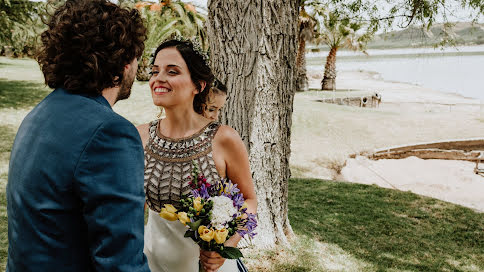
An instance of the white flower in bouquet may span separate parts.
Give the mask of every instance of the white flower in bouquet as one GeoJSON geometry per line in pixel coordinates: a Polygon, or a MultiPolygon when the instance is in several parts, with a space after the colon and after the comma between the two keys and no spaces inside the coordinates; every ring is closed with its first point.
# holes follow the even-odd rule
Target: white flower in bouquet
{"type": "Polygon", "coordinates": [[[231,221],[233,219],[233,215],[237,213],[237,209],[233,206],[233,200],[228,197],[221,195],[223,196],[216,196],[209,198],[213,203],[210,219],[211,223],[214,228],[219,230],[224,228],[226,223],[231,221]]]}

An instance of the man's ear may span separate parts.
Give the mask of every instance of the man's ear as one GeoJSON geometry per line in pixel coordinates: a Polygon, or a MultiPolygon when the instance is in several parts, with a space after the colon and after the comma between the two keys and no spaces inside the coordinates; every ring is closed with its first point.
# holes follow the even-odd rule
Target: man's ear
{"type": "Polygon", "coordinates": [[[137,67],[138,62],[136,58],[134,58],[132,62],[129,63],[124,66],[124,72],[125,74],[130,72],[133,67],[137,67]]]}
{"type": "MultiPolygon", "coordinates": [[[[131,64],[126,64],[124,67],[123,73],[123,77],[127,75],[129,73],[131,66],[131,64]]],[[[119,76],[115,76],[113,80],[113,81],[116,87],[117,86],[120,84],[120,78],[119,76]]]]}

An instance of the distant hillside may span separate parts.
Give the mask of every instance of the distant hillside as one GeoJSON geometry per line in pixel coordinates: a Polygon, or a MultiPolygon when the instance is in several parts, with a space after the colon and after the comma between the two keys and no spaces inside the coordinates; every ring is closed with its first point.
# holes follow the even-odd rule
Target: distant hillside
{"type": "MultiPolygon", "coordinates": [[[[418,27],[410,27],[406,29],[382,34],[375,36],[374,40],[368,44],[368,48],[395,48],[418,47],[423,47],[432,46],[439,43],[443,37],[443,24],[436,24],[429,29],[418,27]]],[[[456,23],[453,29],[454,38],[458,45],[477,45],[484,44],[484,24],[456,23]]]]}

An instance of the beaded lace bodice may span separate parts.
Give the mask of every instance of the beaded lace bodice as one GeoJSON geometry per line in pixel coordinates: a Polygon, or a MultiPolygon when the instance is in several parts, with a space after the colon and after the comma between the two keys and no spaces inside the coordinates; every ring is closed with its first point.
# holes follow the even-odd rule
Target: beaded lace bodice
{"type": "Polygon", "coordinates": [[[150,123],[149,130],[150,137],[148,143],[145,148],[145,158],[144,187],[147,205],[154,211],[159,212],[165,204],[171,204],[178,208],[180,207],[179,201],[182,196],[190,193],[189,179],[193,166],[193,160],[197,163],[200,171],[207,179],[208,182],[212,184],[216,180],[221,178],[218,173],[213,160],[212,151],[212,141],[220,125],[218,122],[212,122],[197,133],[189,137],[177,139],[172,139],[159,134],[158,129],[159,120],[155,120],[150,123]]]}

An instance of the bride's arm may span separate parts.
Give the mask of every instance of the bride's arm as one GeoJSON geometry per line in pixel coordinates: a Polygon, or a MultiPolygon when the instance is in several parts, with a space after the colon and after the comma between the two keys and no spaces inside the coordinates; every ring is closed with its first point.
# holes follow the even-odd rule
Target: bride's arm
{"type": "MultiPolygon", "coordinates": [[[[256,195],[249,163],[248,154],[245,145],[236,131],[230,127],[226,126],[221,126],[216,136],[220,137],[220,141],[215,142],[221,146],[219,146],[225,162],[227,177],[238,186],[246,201],[247,205],[247,213],[257,214],[257,202],[256,195]]],[[[236,246],[241,238],[237,233],[227,241],[229,246],[236,246]]]]}
{"type": "Polygon", "coordinates": [[[227,178],[237,185],[244,197],[248,205],[247,212],[256,214],[257,210],[257,202],[255,190],[249,163],[248,154],[246,148],[237,131],[227,126],[221,126],[215,136],[213,143],[213,152],[220,158],[222,158],[225,163],[225,171],[227,178]]]}
{"type": "MultiPolygon", "coordinates": [[[[257,211],[257,201],[248,158],[248,154],[245,146],[238,133],[233,129],[227,126],[221,126],[215,136],[213,143],[213,149],[214,157],[216,156],[218,161],[222,159],[225,163],[225,172],[227,177],[233,182],[237,184],[247,203],[247,212],[255,214],[257,211]]],[[[214,252],[206,252],[202,251],[201,258],[202,261],[209,271],[214,271],[222,265],[225,259],[221,258],[220,255],[214,252]]],[[[242,237],[237,233],[224,243],[227,246],[236,247],[242,237]]]]}

